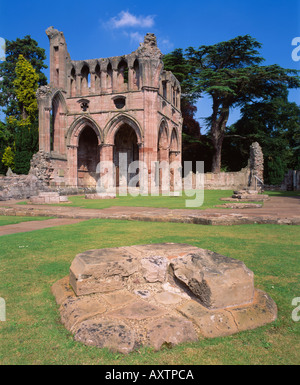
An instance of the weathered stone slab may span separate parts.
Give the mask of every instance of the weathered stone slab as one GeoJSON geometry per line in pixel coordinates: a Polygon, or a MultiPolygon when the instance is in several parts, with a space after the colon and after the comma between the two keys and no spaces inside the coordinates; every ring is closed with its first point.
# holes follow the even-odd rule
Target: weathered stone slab
{"type": "Polygon", "coordinates": [[[249,306],[235,308],[230,310],[234,318],[239,331],[253,329],[271,322],[275,321],[277,317],[277,307],[275,303],[268,294],[260,290],[256,289],[253,303],[249,306]]]}
{"type": "Polygon", "coordinates": [[[124,248],[113,248],[109,249],[91,250],[77,255],[73,261],[70,268],[70,282],[72,287],[77,295],[96,293],[103,293],[120,289],[123,287],[122,278],[130,275],[137,271],[137,262],[132,253],[130,253],[124,248]]]}
{"type": "Polygon", "coordinates": [[[243,262],[203,249],[198,249],[198,251],[183,258],[181,257],[172,260],[170,264],[173,270],[174,276],[182,283],[200,300],[201,304],[210,309],[216,309],[230,307],[240,304],[247,304],[253,302],[254,290],[254,273],[248,269],[243,262]]]}
{"type": "Polygon", "coordinates": [[[168,243],[161,243],[159,244],[143,245],[133,246],[134,249],[140,252],[143,256],[147,257],[154,256],[163,256],[170,260],[176,258],[180,256],[184,256],[190,253],[198,250],[198,248],[194,246],[188,244],[168,243]]]}
{"type": "Polygon", "coordinates": [[[230,335],[238,332],[238,329],[234,319],[231,313],[227,311],[222,309],[217,311],[213,310],[209,310],[204,307],[195,301],[191,301],[177,308],[178,311],[186,317],[194,322],[198,327],[202,335],[207,338],[213,338],[217,337],[230,335]]]}
{"type": "Polygon", "coordinates": [[[101,319],[87,320],[77,325],[74,335],[75,340],[83,343],[86,345],[95,346],[101,348],[109,348],[110,350],[126,354],[131,352],[134,349],[136,341],[135,336],[135,332],[123,322],[110,320],[106,320],[99,318],[101,319]]]}
{"type": "Polygon", "coordinates": [[[69,276],[66,276],[52,285],[51,290],[51,291],[55,298],[58,305],[60,305],[68,299],[66,298],[74,298],[76,297],[74,292],[70,286],[69,281],[69,276]]]}
{"type": "Polygon", "coordinates": [[[116,194],[108,193],[98,193],[92,194],[92,193],[90,194],[85,194],[85,199],[114,199],[116,198],[116,194]]]}
{"type": "Polygon", "coordinates": [[[132,300],[136,300],[136,296],[132,294],[126,290],[122,290],[124,291],[119,291],[102,295],[102,298],[106,301],[112,306],[120,306],[128,303],[134,301],[132,300]]]}
{"type": "Polygon", "coordinates": [[[187,245],[168,243],[165,244],[145,245],[86,251],[76,256],[70,268],[69,281],[65,278],[52,285],[52,291],[60,307],[61,319],[66,328],[72,332],[77,340],[89,345],[108,348],[112,350],[127,353],[142,344],[149,344],[156,349],[160,349],[163,345],[170,347],[179,343],[197,340],[198,334],[208,338],[231,335],[242,330],[252,329],[275,320],[277,316],[276,303],[265,293],[254,289],[253,273],[240,261],[206,250],[187,245]]]}
{"type": "Polygon", "coordinates": [[[164,257],[160,256],[152,256],[141,259],[142,273],[147,282],[164,282],[166,277],[168,264],[168,260],[164,257]]]}
{"type": "Polygon", "coordinates": [[[38,192],[40,193],[36,196],[31,196],[30,199],[31,203],[36,204],[58,204],[64,202],[69,202],[67,196],[60,196],[58,192],[38,192]]]}
{"type": "Polygon", "coordinates": [[[60,311],[61,315],[61,320],[67,329],[71,331],[77,324],[87,319],[94,317],[103,313],[106,311],[105,305],[98,299],[91,297],[86,296],[82,297],[74,298],[69,298],[63,303],[62,303],[60,311]]]}
{"type": "Polygon", "coordinates": [[[178,294],[173,293],[164,291],[165,292],[157,293],[154,297],[154,298],[157,302],[161,304],[168,305],[176,304],[182,301],[183,299],[183,297],[178,294]]]}
{"type": "Polygon", "coordinates": [[[131,303],[119,309],[117,309],[107,313],[107,316],[120,319],[143,320],[148,318],[161,316],[164,314],[164,310],[157,307],[145,301],[141,300],[137,300],[133,303],[131,303]]]}
{"type": "Polygon", "coordinates": [[[161,347],[165,345],[169,347],[182,343],[190,342],[194,342],[198,340],[197,334],[191,322],[182,317],[167,316],[148,323],[146,327],[148,331],[148,336],[150,341],[150,345],[154,347],[157,350],[161,349],[161,347]]]}

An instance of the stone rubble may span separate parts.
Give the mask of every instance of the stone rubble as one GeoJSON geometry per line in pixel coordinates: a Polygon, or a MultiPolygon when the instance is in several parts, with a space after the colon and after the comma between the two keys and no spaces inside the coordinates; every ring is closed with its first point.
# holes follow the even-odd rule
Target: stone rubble
{"type": "Polygon", "coordinates": [[[254,274],[240,261],[186,244],[165,243],[161,244],[140,245],[107,249],[89,250],[76,256],[70,267],[70,275],[53,284],[52,291],[59,306],[62,324],[74,335],[75,340],[83,343],[128,354],[143,345],[159,350],[164,346],[171,347],[180,343],[193,342],[203,338],[211,338],[233,334],[241,331],[258,327],[274,321],[277,316],[277,307],[273,300],[265,293],[254,288],[254,274]]]}

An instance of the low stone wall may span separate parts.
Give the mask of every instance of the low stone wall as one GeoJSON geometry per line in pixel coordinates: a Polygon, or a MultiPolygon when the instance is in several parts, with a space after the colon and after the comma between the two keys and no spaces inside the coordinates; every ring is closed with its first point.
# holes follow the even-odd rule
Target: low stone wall
{"type": "Polygon", "coordinates": [[[280,190],[291,191],[300,191],[300,170],[289,170],[285,176],[282,185],[280,186],[280,190]]]}
{"type": "MultiPolygon", "coordinates": [[[[247,167],[238,172],[232,172],[210,173],[204,173],[204,189],[221,190],[238,190],[244,188],[249,184],[250,173],[250,169],[247,167]]],[[[196,187],[196,174],[192,173],[192,188],[195,189],[196,187]]],[[[185,183],[186,178],[184,178],[183,181],[185,183]]]]}
{"type": "Polygon", "coordinates": [[[14,175],[10,176],[0,177],[0,201],[3,201],[11,199],[27,199],[33,195],[37,195],[41,191],[47,191],[47,186],[43,182],[33,175],[14,175]]]}

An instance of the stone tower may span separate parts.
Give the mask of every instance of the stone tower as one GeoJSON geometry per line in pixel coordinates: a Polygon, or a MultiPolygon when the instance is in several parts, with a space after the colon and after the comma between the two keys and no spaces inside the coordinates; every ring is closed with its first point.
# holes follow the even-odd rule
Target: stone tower
{"type": "Polygon", "coordinates": [[[178,81],[170,71],[164,71],[161,52],[157,46],[155,34],[147,34],[137,50],[130,54],[116,57],[77,61],[71,60],[63,33],[51,27],[46,30],[50,43],[50,84],[39,88],[37,94],[39,109],[39,152],[35,158],[35,162],[46,156],[49,167],[48,183],[52,186],[91,187],[95,186],[99,176],[97,166],[101,160],[114,163],[115,180],[117,186],[120,180],[120,159],[127,158],[127,163],[138,160],[146,164],[148,183],[162,183],[159,179],[159,170],[153,170],[153,163],[164,161],[170,162],[177,161],[181,162],[181,150],[182,116],[180,110],[180,99],[181,89],[178,81]]]}

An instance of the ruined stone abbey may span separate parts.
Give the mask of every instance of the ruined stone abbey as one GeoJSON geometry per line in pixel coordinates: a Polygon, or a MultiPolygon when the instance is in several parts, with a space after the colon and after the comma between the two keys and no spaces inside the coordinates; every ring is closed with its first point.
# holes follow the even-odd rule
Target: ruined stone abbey
{"type": "Polygon", "coordinates": [[[180,110],[180,98],[181,90],[179,82],[171,72],[164,70],[161,52],[157,46],[155,34],[147,34],[137,50],[130,54],[116,57],[77,61],[71,60],[63,33],[51,27],[46,30],[50,43],[50,84],[39,88],[37,94],[39,109],[39,154],[47,158],[50,174],[48,182],[52,186],[69,186],[76,187],[95,186],[97,181],[97,166],[100,161],[111,161],[115,166],[115,180],[117,186],[120,179],[119,160],[120,154],[125,155],[129,165],[132,161],[139,160],[146,164],[149,183],[159,183],[159,172],[153,171],[152,163],[164,161],[168,162],[181,161],[181,148],[182,116],[180,110]]]}

